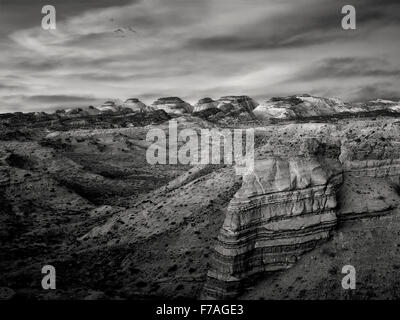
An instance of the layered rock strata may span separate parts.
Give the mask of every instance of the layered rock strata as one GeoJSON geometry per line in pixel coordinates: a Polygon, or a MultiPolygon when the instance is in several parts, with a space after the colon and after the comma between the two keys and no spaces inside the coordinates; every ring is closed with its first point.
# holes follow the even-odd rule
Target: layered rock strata
{"type": "Polygon", "coordinates": [[[284,97],[275,97],[267,100],[258,106],[253,112],[256,117],[261,120],[272,119],[297,119],[336,115],[337,116],[346,114],[350,116],[356,114],[360,115],[367,114],[383,114],[388,115],[400,112],[400,106],[399,102],[379,99],[362,103],[354,103],[352,104],[346,103],[336,98],[329,98],[317,97],[306,94],[284,97]]]}
{"type": "MultiPolygon", "coordinates": [[[[399,192],[400,178],[400,122],[394,120],[384,123],[381,128],[370,122],[358,122],[343,126],[327,127],[322,137],[297,141],[295,135],[290,137],[290,143],[281,141],[278,134],[270,139],[257,150],[254,171],[243,177],[243,184],[230,203],[224,223],[219,235],[207,281],[203,293],[203,298],[234,298],[251,279],[259,274],[278,271],[291,267],[301,255],[326,239],[339,221],[359,219],[390,214],[400,203],[399,192]]],[[[325,127],[307,125],[308,130],[313,131],[325,127]]],[[[301,131],[301,126],[295,126],[296,130],[301,131]]],[[[284,131],[288,136],[292,131],[284,131]]]]}
{"type": "Polygon", "coordinates": [[[135,98],[129,98],[131,99],[127,99],[124,104],[133,111],[136,112],[143,112],[150,111],[150,109],[142,102],[139,99],[135,98]]]}
{"type": "Polygon", "coordinates": [[[218,108],[222,109],[226,109],[231,107],[229,106],[233,106],[235,111],[245,111],[252,112],[258,105],[258,103],[253,99],[247,96],[225,96],[218,99],[218,108]]]}
{"type": "Polygon", "coordinates": [[[400,185],[400,123],[396,122],[389,122],[379,129],[375,126],[364,125],[360,131],[355,131],[354,128],[348,130],[341,144],[341,153],[339,157],[343,167],[345,183],[340,193],[341,208],[338,212],[338,218],[341,220],[352,220],[361,217],[367,217],[388,214],[398,205],[400,185]],[[358,199],[365,194],[369,195],[363,199],[358,199]]]}
{"type": "Polygon", "coordinates": [[[193,107],[188,103],[177,97],[167,97],[165,98],[161,98],[155,101],[150,107],[157,110],[163,110],[168,113],[177,114],[192,113],[193,111],[193,107]]]}
{"type": "Polygon", "coordinates": [[[342,142],[341,153],[339,158],[343,165],[344,170],[346,174],[350,174],[354,176],[362,176],[378,178],[388,178],[399,185],[400,181],[400,123],[394,122],[389,124],[384,128],[378,131],[376,127],[364,128],[361,135],[350,134],[342,142]]]}
{"type": "Polygon", "coordinates": [[[327,115],[352,111],[349,105],[346,104],[339,99],[314,97],[306,94],[303,95],[272,98],[259,105],[254,111],[255,116],[260,119],[268,119],[272,118],[281,119],[292,119],[327,115]]]}
{"type": "Polygon", "coordinates": [[[335,225],[337,220],[335,211],[336,205],[336,188],[342,181],[340,165],[337,160],[328,161],[323,163],[315,158],[295,157],[288,160],[276,157],[256,161],[254,171],[243,178],[243,184],[230,203],[224,223],[219,235],[211,267],[208,274],[208,280],[204,288],[203,297],[221,299],[234,298],[248,279],[263,272],[272,272],[288,268],[293,265],[301,254],[312,249],[321,241],[325,240],[335,225]]]}
{"type": "Polygon", "coordinates": [[[196,105],[195,104],[193,112],[198,112],[213,108],[217,108],[218,106],[218,102],[208,97],[202,99],[200,99],[196,105]]]}

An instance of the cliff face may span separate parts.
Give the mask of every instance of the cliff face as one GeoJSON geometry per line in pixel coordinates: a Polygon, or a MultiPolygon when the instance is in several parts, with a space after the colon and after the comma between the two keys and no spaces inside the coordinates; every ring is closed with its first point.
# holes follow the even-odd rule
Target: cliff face
{"type": "Polygon", "coordinates": [[[150,107],[156,110],[163,110],[168,113],[177,114],[192,113],[193,111],[193,107],[188,103],[177,97],[168,97],[164,98],[160,98],[154,102],[153,103],[150,107]]]}
{"type": "Polygon", "coordinates": [[[262,119],[276,118],[279,119],[291,119],[324,115],[335,114],[335,113],[348,112],[351,110],[350,106],[346,104],[338,99],[314,97],[305,94],[304,95],[285,97],[271,98],[260,105],[253,111],[257,118],[262,119]]]}
{"type": "Polygon", "coordinates": [[[280,145],[277,138],[270,139],[268,148],[262,147],[258,150],[270,150],[265,154],[258,152],[254,171],[243,177],[243,184],[229,204],[225,220],[220,232],[203,294],[203,298],[234,298],[253,277],[262,273],[269,273],[289,268],[294,265],[300,256],[328,238],[340,220],[349,220],[387,214],[398,205],[398,194],[395,187],[399,185],[400,159],[399,122],[389,122],[379,131],[376,124],[370,125],[363,123],[348,126],[325,129],[326,142],[314,139],[295,141],[292,146],[280,145]],[[326,138],[328,130],[331,134],[326,138]]]}
{"type": "Polygon", "coordinates": [[[399,183],[400,169],[400,123],[396,121],[385,124],[383,128],[378,128],[375,126],[368,125],[361,128],[349,129],[346,133],[342,143],[340,158],[346,173],[358,176],[377,177],[375,178],[389,177],[394,183],[399,183]]]}
{"type": "Polygon", "coordinates": [[[194,112],[198,112],[213,108],[217,108],[218,104],[218,102],[217,102],[212,99],[208,97],[205,98],[201,99],[200,99],[194,107],[193,113],[194,112]]]}
{"type": "Polygon", "coordinates": [[[258,103],[253,99],[247,96],[224,96],[217,100],[218,104],[218,108],[225,109],[225,105],[229,105],[233,106],[236,111],[243,111],[252,112],[258,105],[258,103]]]}
{"type": "Polygon", "coordinates": [[[301,254],[314,248],[316,244],[328,237],[331,230],[336,224],[336,187],[343,181],[339,162],[334,160],[321,162],[317,159],[312,157],[294,157],[289,159],[271,158],[256,161],[254,171],[243,178],[243,184],[230,203],[224,223],[219,235],[211,268],[208,274],[208,280],[204,292],[205,297],[220,298],[233,298],[238,292],[246,279],[261,272],[270,272],[284,269],[293,265],[301,254]]]}

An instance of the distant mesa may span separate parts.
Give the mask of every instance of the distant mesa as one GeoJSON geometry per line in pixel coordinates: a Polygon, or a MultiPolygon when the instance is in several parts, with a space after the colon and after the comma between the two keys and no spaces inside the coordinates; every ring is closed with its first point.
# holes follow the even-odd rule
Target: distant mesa
{"type": "Polygon", "coordinates": [[[218,108],[223,108],[224,105],[229,104],[233,106],[236,112],[237,111],[246,111],[250,112],[255,109],[258,105],[258,103],[253,99],[247,96],[224,96],[219,99],[218,100],[218,108]]]}
{"type": "Polygon", "coordinates": [[[193,111],[193,106],[192,106],[188,103],[177,97],[167,97],[163,98],[160,98],[154,102],[153,103],[150,107],[156,110],[163,110],[168,113],[181,115],[179,114],[192,113],[193,111]]]}
{"type": "Polygon", "coordinates": [[[109,113],[130,113],[134,112],[131,107],[121,102],[110,100],[105,102],[100,106],[96,108],[102,113],[108,114],[109,113]]]}
{"type": "Polygon", "coordinates": [[[139,98],[130,98],[125,101],[124,105],[129,108],[133,110],[131,111],[138,112],[142,112],[151,111],[149,107],[138,99],[139,98]]]}
{"type": "Polygon", "coordinates": [[[229,112],[234,111],[241,112],[245,111],[250,112],[259,105],[257,102],[251,98],[247,96],[224,96],[216,100],[212,100],[214,99],[208,97],[201,99],[197,103],[194,108],[194,112],[200,112],[208,109],[217,108],[225,112],[229,112]]]}
{"type": "Polygon", "coordinates": [[[253,112],[256,117],[261,120],[270,119],[293,119],[314,117],[323,116],[327,116],[347,113],[352,114],[379,111],[392,112],[399,112],[400,110],[399,102],[379,99],[362,103],[346,103],[339,99],[335,98],[329,98],[317,97],[306,94],[298,95],[284,97],[275,97],[267,100],[256,108],[253,112]]]}
{"type": "Polygon", "coordinates": [[[194,111],[192,112],[198,112],[213,108],[217,108],[219,103],[211,98],[207,97],[206,98],[200,99],[194,107],[194,111]]]}
{"type": "Polygon", "coordinates": [[[301,95],[297,95],[285,97],[275,97],[266,101],[257,107],[253,112],[258,119],[268,119],[272,118],[281,119],[290,119],[323,116],[346,112],[353,112],[357,110],[352,109],[350,105],[337,98],[328,98],[316,97],[306,94],[301,95]]]}
{"type": "Polygon", "coordinates": [[[97,109],[103,112],[106,111],[116,112],[119,109],[114,101],[107,101],[97,108],[97,109]]]}
{"type": "Polygon", "coordinates": [[[400,112],[400,100],[395,101],[384,99],[374,99],[376,100],[371,100],[366,102],[360,103],[356,103],[355,106],[359,109],[370,111],[386,110],[392,112],[400,112]]]}
{"type": "MultiPolygon", "coordinates": [[[[259,104],[252,98],[244,95],[236,96],[224,96],[216,100],[209,97],[201,98],[194,106],[178,97],[167,97],[159,98],[150,105],[146,105],[138,98],[129,98],[125,101],[118,99],[109,99],[99,106],[74,107],[55,110],[53,114],[59,118],[68,118],[75,119],[81,117],[104,115],[112,115],[138,113],[152,113],[158,110],[173,115],[185,115],[194,113],[194,116],[211,121],[218,121],[226,119],[235,119],[239,121],[244,121],[248,118],[252,120],[269,120],[273,119],[282,120],[294,120],[329,116],[337,118],[360,116],[389,115],[400,113],[400,100],[378,99],[355,103],[355,102],[348,103],[336,98],[327,98],[314,96],[307,94],[299,94],[282,97],[272,97],[259,104]]],[[[48,117],[48,113],[42,112],[24,113],[39,120],[48,117]]],[[[15,112],[14,116],[22,115],[22,112],[15,112]]],[[[1,116],[3,118],[12,116],[10,115],[1,116]]]]}
{"type": "Polygon", "coordinates": [[[76,117],[94,115],[100,114],[100,111],[92,106],[88,106],[90,107],[84,107],[72,108],[61,110],[56,110],[56,114],[62,115],[66,115],[71,117],[75,116],[76,117]]]}

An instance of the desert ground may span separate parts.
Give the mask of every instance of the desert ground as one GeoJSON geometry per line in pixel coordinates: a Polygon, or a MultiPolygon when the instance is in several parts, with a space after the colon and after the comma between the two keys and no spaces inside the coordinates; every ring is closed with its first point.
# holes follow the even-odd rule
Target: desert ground
{"type": "Polygon", "coordinates": [[[0,294],[3,299],[180,299],[398,299],[400,292],[400,107],[397,101],[376,100],[353,105],[330,99],[300,95],[295,97],[275,98],[259,104],[250,98],[230,96],[215,100],[207,98],[192,106],[177,98],[161,98],[149,107],[133,98],[133,106],[63,110],[52,113],[18,113],[0,114],[0,294]],[[148,164],[145,153],[151,143],[145,138],[150,129],[160,129],[167,133],[170,120],[176,121],[179,129],[255,129],[255,171],[240,177],[231,164],[148,164]],[[41,269],[44,265],[53,265],[57,272],[57,290],[43,290],[41,269]],[[353,265],[357,271],[356,290],[344,290],[341,285],[343,265],[353,265]]]}

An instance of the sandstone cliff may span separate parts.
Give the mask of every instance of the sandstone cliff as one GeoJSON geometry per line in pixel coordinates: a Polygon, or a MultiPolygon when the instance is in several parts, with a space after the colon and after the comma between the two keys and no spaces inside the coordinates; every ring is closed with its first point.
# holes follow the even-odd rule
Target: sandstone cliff
{"type": "Polygon", "coordinates": [[[219,234],[207,280],[203,293],[203,298],[234,298],[259,274],[271,273],[289,268],[305,253],[325,241],[337,227],[339,221],[358,219],[388,214],[400,204],[398,191],[400,158],[399,123],[395,121],[389,121],[379,131],[374,122],[337,126],[323,125],[288,126],[286,130],[281,130],[258,149],[254,171],[244,176],[242,185],[229,204],[225,220],[219,234]],[[308,130],[308,136],[324,132],[322,139],[309,138],[297,140],[308,130]],[[287,139],[293,139],[291,143],[281,143],[279,137],[282,133],[287,134],[287,139]]]}
{"type": "Polygon", "coordinates": [[[208,281],[204,290],[204,297],[211,298],[232,298],[236,296],[245,282],[253,276],[263,272],[271,272],[281,270],[292,266],[302,253],[312,249],[320,242],[328,238],[331,230],[335,227],[337,219],[335,210],[337,205],[336,198],[336,191],[343,179],[340,164],[337,159],[317,158],[311,149],[303,156],[290,155],[285,158],[277,156],[269,156],[263,159],[256,159],[254,171],[244,176],[242,186],[231,200],[225,220],[219,235],[211,268],[208,274],[208,281]]]}

